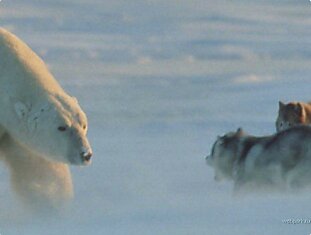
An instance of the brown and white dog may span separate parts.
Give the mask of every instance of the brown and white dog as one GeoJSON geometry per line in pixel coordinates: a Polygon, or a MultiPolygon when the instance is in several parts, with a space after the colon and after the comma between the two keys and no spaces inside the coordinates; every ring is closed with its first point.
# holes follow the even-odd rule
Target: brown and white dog
{"type": "Polygon", "coordinates": [[[278,132],[286,129],[299,124],[311,124],[311,103],[297,102],[292,102],[285,104],[280,101],[279,104],[279,108],[278,115],[275,125],[276,123],[276,129],[278,132]]]}

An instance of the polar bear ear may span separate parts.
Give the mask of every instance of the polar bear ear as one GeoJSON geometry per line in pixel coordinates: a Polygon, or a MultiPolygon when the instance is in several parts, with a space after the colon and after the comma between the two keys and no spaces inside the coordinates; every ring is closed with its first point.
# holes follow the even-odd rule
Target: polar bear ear
{"type": "Polygon", "coordinates": [[[26,105],[23,103],[19,101],[14,104],[14,108],[16,113],[19,118],[20,119],[24,118],[28,113],[29,111],[26,105]]]}
{"type": "Polygon", "coordinates": [[[78,101],[76,97],[72,96],[71,97],[75,103],[78,103],[78,101]]]}

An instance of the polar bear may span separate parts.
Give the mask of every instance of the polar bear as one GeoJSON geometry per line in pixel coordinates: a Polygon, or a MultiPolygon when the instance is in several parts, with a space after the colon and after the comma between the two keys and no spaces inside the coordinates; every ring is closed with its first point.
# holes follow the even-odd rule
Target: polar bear
{"type": "Polygon", "coordinates": [[[65,92],[54,78],[43,61],[23,42],[17,36],[0,27],[0,105],[1,109],[0,118],[0,154],[11,170],[12,185],[19,196],[28,204],[34,204],[33,209],[38,205],[57,206],[73,196],[70,172],[67,164],[78,165],[86,165],[91,162],[92,150],[87,138],[87,119],[76,99],[65,92]]]}

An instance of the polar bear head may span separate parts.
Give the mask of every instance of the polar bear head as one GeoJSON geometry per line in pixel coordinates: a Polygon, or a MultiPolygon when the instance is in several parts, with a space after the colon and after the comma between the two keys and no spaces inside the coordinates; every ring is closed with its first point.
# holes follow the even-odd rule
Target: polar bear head
{"type": "Polygon", "coordinates": [[[85,114],[80,107],[76,99],[66,94],[50,96],[42,103],[28,105],[24,103],[20,102],[15,103],[15,111],[19,119],[20,127],[18,140],[29,149],[40,154],[48,159],[77,165],[87,165],[90,161],[92,154],[92,150],[86,136],[87,132],[87,119],[85,114]]]}

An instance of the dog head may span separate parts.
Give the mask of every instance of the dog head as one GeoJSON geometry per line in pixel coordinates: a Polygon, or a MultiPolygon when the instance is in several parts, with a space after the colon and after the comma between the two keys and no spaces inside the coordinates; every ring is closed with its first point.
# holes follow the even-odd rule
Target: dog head
{"type": "Polygon", "coordinates": [[[241,137],[246,135],[240,127],[236,132],[230,132],[224,135],[225,136],[218,137],[213,146],[210,155],[206,157],[207,164],[213,167],[215,171],[215,181],[219,181],[223,179],[232,179],[233,175],[234,162],[237,158],[237,154],[238,154],[241,137]]]}

